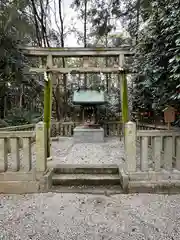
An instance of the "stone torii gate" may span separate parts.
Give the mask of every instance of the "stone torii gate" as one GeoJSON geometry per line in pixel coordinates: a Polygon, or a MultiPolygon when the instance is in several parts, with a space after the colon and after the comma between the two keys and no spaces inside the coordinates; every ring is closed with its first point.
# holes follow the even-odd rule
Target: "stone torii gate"
{"type": "MultiPolygon", "coordinates": [[[[122,120],[124,124],[128,121],[128,102],[127,83],[126,74],[130,72],[126,67],[126,57],[131,57],[133,54],[129,46],[124,46],[119,48],[79,48],[81,47],[75,48],[50,48],[28,47],[22,47],[21,49],[26,56],[32,57],[36,57],[40,59],[41,66],[37,68],[30,68],[30,72],[35,73],[45,73],[44,108],[44,121],[46,124],[48,135],[49,133],[50,121],[51,117],[52,93],[52,85],[54,84],[52,76],[53,73],[65,74],[69,74],[104,73],[104,74],[113,73],[120,75],[121,97],[122,120]],[[80,58],[97,57],[112,57],[116,58],[117,64],[113,67],[106,66],[102,68],[96,67],[90,67],[85,64],[85,60],[83,67],[75,68],[64,68],[55,66],[53,62],[53,58],[62,58],[65,57],[76,57],[80,58]],[[43,67],[42,63],[44,58],[46,58],[46,63],[43,67]]],[[[50,156],[50,146],[48,143],[48,151],[47,155],[50,156]]]]}

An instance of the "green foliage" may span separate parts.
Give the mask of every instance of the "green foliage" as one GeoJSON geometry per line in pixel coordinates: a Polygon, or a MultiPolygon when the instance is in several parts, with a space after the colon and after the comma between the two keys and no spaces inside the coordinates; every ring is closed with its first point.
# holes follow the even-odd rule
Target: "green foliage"
{"type": "Polygon", "coordinates": [[[146,25],[139,35],[139,39],[138,44],[136,47],[136,52],[134,65],[135,69],[138,73],[138,76],[135,81],[135,89],[134,94],[135,104],[140,107],[151,107],[152,103],[156,103],[156,107],[161,109],[167,104],[173,104],[173,100],[172,96],[176,95],[177,87],[180,83],[180,21],[180,9],[176,6],[178,6],[178,0],[164,0],[162,1],[153,1],[151,15],[146,25]]]}
{"type": "MultiPolygon", "coordinates": [[[[12,124],[29,122],[33,121],[30,118],[25,116],[26,115],[24,110],[15,110],[19,105],[19,109],[23,108],[23,109],[27,108],[32,109],[32,103],[36,98],[38,105],[40,100],[40,96],[42,89],[37,82],[38,78],[37,76],[35,77],[28,76],[24,74],[25,69],[28,65],[27,61],[18,47],[20,45],[26,44],[35,40],[34,35],[34,25],[32,21],[31,14],[27,10],[29,7],[29,1],[19,0],[12,1],[1,1],[0,10],[0,118],[4,118],[6,116],[11,125],[12,124]]],[[[32,116],[33,120],[35,118],[32,116]]]]}
{"type": "MultiPolygon", "coordinates": [[[[85,1],[81,0],[74,0],[72,6],[77,14],[77,18],[83,20],[84,28],[84,32],[87,28],[87,35],[75,29],[81,42],[87,40],[86,46],[92,47],[97,46],[120,46],[126,44],[131,45],[135,44],[134,70],[138,73],[134,79],[133,99],[135,108],[140,108],[151,109],[153,104],[157,110],[164,108],[164,105],[171,104],[178,105],[180,100],[180,9],[178,0],[97,0],[87,1],[87,8],[85,8],[85,1]],[[117,22],[120,22],[128,33],[128,37],[123,30],[114,34],[114,30],[116,30],[117,22]],[[84,20],[87,12],[87,20],[84,20]]],[[[45,9],[42,8],[47,4],[42,0],[35,1],[21,0],[8,1],[2,0],[0,6],[0,114],[2,119],[5,115],[10,125],[30,123],[37,120],[42,116],[36,115],[37,109],[42,108],[43,96],[42,76],[28,76],[24,74],[25,66],[28,70],[28,63],[21,52],[18,48],[18,44],[37,43],[40,45],[48,41],[49,44],[60,45],[62,38],[61,31],[48,28],[48,8],[49,0],[45,9]],[[37,12],[31,12],[32,6],[34,2],[37,12]]],[[[65,115],[66,111],[71,113],[72,103],[71,99],[74,88],[78,89],[80,82],[78,76],[72,81],[60,80],[56,88],[53,92],[56,104],[56,115],[58,111],[59,118],[65,115]]],[[[120,104],[120,90],[117,86],[112,88],[108,91],[107,79],[111,83],[113,80],[110,75],[106,76],[102,82],[100,76],[91,75],[89,77],[89,87],[95,88],[99,87],[108,92],[108,102],[106,112],[109,116],[119,112],[120,104]]],[[[71,66],[80,65],[80,60],[71,60],[71,66]]],[[[105,64],[114,64],[113,60],[109,58],[105,64]]],[[[97,64],[93,58],[93,64],[97,64]]]]}
{"type": "Polygon", "coordinates": [[[30,111],[19,108],[15,108],[8,112],[8,114],[4,120],[10,125],[8,126],[13,126],[27,124],[36,123],[42,120],[42,116],[41,113],[30,111]]]}

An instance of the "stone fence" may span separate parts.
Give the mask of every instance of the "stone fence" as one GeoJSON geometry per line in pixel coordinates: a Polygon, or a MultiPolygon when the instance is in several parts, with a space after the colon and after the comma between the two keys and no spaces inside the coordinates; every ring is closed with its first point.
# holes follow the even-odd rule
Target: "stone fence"
{"type": "Polygon", "coordinates": [[[19,171],[21,167],[20,160],[20,153],[19,149],[23,147],[23,156],[22,160],[24,164],[25,168],[25,171],[30,171],[32,167],[31,150],[31,140],[34,136],[34,132],[30,131],[4,131],[0,132],[0,161],[1,163],[0,168],[0,172],[4,172],[8,170],[15,171],[15,172],[19,171]],[[8,161],[9,159],[9,154],[11,154],[11,159],[13,159],[13,161],[9,163],[8,161]],[[20,138],[21,140],[21,145],[20,142],[20,138]]]}
{"type": "MultiPolygon", "coordinates": [[[[52,122],[51,131],[51,136],[55,137],[56,136],[69,136],[69,137],[73,136],[73,131],[76,126],[80,125],[80,122],[52,122]]],[[[105,137],[112,136],[122,136],[122,123],[117,121],[113,121],[111,122],[106,122],[102,124],[102,126],[104,129],[104,131],[105,137]]]]}
{"type": "Polygon", "coordinates": [[[35,124],[27,124],[23,125],[13,126],[8,127],[0,128],[0,131],[31,131],[35,130],[35,124]]]}
{"type": "MultiPolygon", "coordinates": [[[[51,124],[51,137],[64,136],[69,137],[73,136],[73,132],[74,128],[80,124],[80,122],[60,122],[52,121],[51,124]]],[[[119,121],[107,121],[102,124],[102,126],[104,129],[105,138],[106,137],[113,137],[117,136],[121,137],[124,135],[123,132],[123,126],[121,122],[119,121]]],[[[10,127],[0,128],[0,131],[31,131],[35,130],[36,124],[25,124],[27,125],[12,126],[10,127]]],[[[155,130],[153,129],[165,130],[167,129],[166,126],[155,126],[148,124],[139,123],[137,126],[137,129],[140,130],[155,130]]]]}
{"type": "MultiPolygon", "coordinates": [[[[128,122],[125,126],[125,134],[124,138],[125,142],[125,150],[126,156],[125,163],[119,167],[120,177],[120,181],[124,190],[128,192],[142,192],[143,187],[148,192],[153,190],[154,191],[163,192],[163,189],[167,189],[173,190],[180,187],[180,131],[174,130],[137,130],[136,123],[128,122]]],[[[52,169],[47,169],[47,131],[43,122],[39,122],[34,130],[26,131],[13,130],[9,131],[0,131],[0,193],[24,193],[48,191],[51,187],[52,181],[52,169]]],[[[113,133],[118,132],[118,127],[111,127],[113,133]]],[[[73,126],[69,124],[65,126],[73,126]]]]}
{"type": "Polygon", "coordinates": [[[44,123],[41,122],[36,125],[35,131],[0,131],[0,193],[17,193],[46,191],[50,187],[49,184],[51,184],[50,178],[51,176],[51,171],[47,169],[47,145],[46,141],[47,137],[46,133],[47,133],[44,123]],[[31,143],[35,142],[35,144],[31,143]]]}
{"type": "MultiPolygon", "coordinates": [[[[69,137],[73,136],[73,132],[74,128],[80,124],[80,122],[58,122],[52,121],[51,126],[51,137],[64,136],[69,137]]],[[[105,122],[103,125],[104,130],[105,134],[106,137],[111,136],[122,136],[122,123],[121,123],[117,121],[113,121],[111,122],[105,122]]],[[[27,125],[14,126],[2,128],[0,128],[0,131],[31,131],[35,130],[35,124],[25,124],[27,125]]]]}
{"type": "Polygon", "coordinates": [[[161,187],[166,188],[173,185],[180,188],[180,132],[173,130],[136,130],[136,124],[132,122],[128,122],[125,127],[125,145],[126,159],[125,164],[121,172],[122,176],[123,187],[131,190],[138,191],[138,189],[143,187],[147,189],[150,188],[156,189],[161,187]]]}

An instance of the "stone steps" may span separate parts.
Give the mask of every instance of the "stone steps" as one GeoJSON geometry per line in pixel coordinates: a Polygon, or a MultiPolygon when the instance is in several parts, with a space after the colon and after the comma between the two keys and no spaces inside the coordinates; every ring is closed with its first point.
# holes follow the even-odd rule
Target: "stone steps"
{"type": "Polygon", "coordinates": [[[109,196],[109,195],[122,194],[123,192],[123,191],[120,185],[113,185],[115,186],[109,185],[105,185],[93,186],[89,185],[89,186],[84,185],[78,186],[61,186],[57,185],[52,187],[50,191],[57,193],[68,193],[85,194],[97,194],[109,196]]]}
{"type": "Polygon", "coordinates": [[[70,174],[64,173],[66,174],[54,174],[52,178],[52,181],[53,185],[64,185],[68,186],[73,185],[120,185],[120,178],[118,174],[70,174]]]}
{"type": "Polygon", "coordinates": [[[71,174],[119,174],[119,169],[117,165],[113,164],[76,164],[57,164],[53,167],[54,169],[54,173],[59,174],[64,174],[62,173],[71,174]]]}
{"type": "Polygon", "coordinates": [[[91,193],[95,192],[100,194],[106,192],[106,189],[112,193],[121,193],[122,191],[120,182],[119,169],[116,165],[80,165],[62,164],[64,165],[57,164],[54,168],[52,179],[52,191],[58,192],[62,192],[91,193]]]}

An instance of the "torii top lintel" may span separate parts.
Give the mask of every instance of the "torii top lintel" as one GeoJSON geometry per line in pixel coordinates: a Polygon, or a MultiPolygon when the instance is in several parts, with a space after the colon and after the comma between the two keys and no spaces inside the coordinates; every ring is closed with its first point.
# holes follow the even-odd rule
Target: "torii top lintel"
{"type": "Polygon", "coordinates": [[[41,73],[46,71],[49,72],[56,72],[64,74],[72,73],[70,74],[81,73],[117,73],[124,72],[124,71],[128,72],[128,70],[124,68],[125,64],[124,63],[125,57],[131,56],[134,54],[131,50],[130,46],[124,46],[120,48],[83,48],[79,47],[75,48],[49,48],[27,47],[20,47],[20,48],[26,56],[43,57],[47,57],[47,66],[42,67],[38,68],[30,68],[29,72],[41,73]],[[59,68],[53,65],[53,57],[109,57],[118,57],[119,60],[117,66],[111,67],[105,66],[107,67],[102,68],[96,67],[88,67],[84,66],[79,68],[59,68]]]}
{"type": "Polygon", "coordinates": [[[21,50],[23,50],[24,54],[28,56],[46,56],[50,55],[58,57],[76,57],[91,56],[95,57],[112,56],[120,56],[118,55],[130,56],[134,54],[131,50],[130,46],[121,46],[123,47],[115,48],[105,48],[101,47],[91,48],[83,48],[79,47],[73,48],[56,48],[50,47],[52,48],[33,47],[20,47],[21,50]]]}

